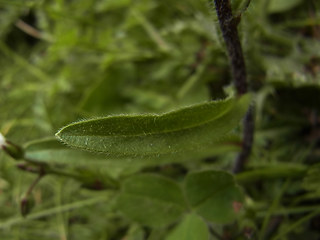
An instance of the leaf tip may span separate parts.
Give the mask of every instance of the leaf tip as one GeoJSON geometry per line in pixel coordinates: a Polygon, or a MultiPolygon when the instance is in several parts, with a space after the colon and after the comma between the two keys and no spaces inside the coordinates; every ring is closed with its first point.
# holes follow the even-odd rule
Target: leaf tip
{"type": "Polygon", "coordinates": [[[55,135],[55,136],[59,141],[63,141],[62,136],[62,132],[64,128],[61,128],[55,135]]]}

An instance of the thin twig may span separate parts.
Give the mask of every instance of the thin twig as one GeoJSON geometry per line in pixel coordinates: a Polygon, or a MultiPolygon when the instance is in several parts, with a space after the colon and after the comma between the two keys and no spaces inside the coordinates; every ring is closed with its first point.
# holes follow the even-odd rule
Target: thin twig
{"type": "MultiPolygon", "coordinates": [[[[214,0],[215,5],[218,18],[223,37],[226,45],[230,63],[235,86],[237,91],[237,95],[240,96],[244,94],[248,91],[247,82],[247,76],[245,63],[242,49],[238,33],[237,27],[239,19],[235,18],[232,13],[231,5],[229,0],[214,0]]],[[[254,130],[254,110],[252,105],[246,114],[245,118],[243,123],[244,127],[242,150],[236,158],[234,167],[233,172],[236,173],[241,172],[251,152],[253,140],[254,130]]]]}

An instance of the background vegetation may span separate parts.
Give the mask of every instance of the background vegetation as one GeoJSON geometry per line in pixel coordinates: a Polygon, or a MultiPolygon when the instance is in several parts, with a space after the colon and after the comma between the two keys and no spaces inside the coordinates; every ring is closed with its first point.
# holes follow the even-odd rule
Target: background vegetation
{"type": "MultiPolygon", "coordinates": [[[[122,113],[160,113],[212,99],[222,99],[233,94],[228,60],[212,3],[205,0],[101,0],[97,1],[79,0],[0,0],[0,131],[13,142],[22,145],[38,139],[52,137],[62,127],[77,120],[122,113]]],[[[315,0],[253,0],[245,12],[246,1],[236,0],[231,2],[235,15],[241,15],[239,30],[247,66],[250,88],[254,95],[256,107],[255,119],[256,123],[255,140],[252,153],[244,171],[235,177],[245,195],[245,209],[235,222],[225,225],[208,222],[213,239],[320,239],[320,164],[320,118],[318,114],[320,109],[320,2],[315,0]]],[[[86,153],[75,155],[63,155],[58,159],[51,152],[42,154],[42,160],[53,165],[61,173],[44,177],[30,195],[34,205],[30,214],[25,218],[21,216],[20,207],[21,198],[37,176],[16,167],[17,162],[0,152],[0,236],[1,240],[36,239],[120,239],[132,240],[181,239],[182,234],[172,233],[179,221],[159,227],[132,221],[119,210],[114,200],[117,191],[113,180],[121,181],[138,172],[156,173],[181,183],[189,171],[215,169],[230,170],[241,141],[241,127],[233,130],[232,144],[226,142],[216,147],[217,152],[209,158],[196,158],[191,161],[176,161],[161,163],[154,161],[82,161],[86,153]],[[61,176],[62,169],[69,177],[61,176]],[[69,176],[76,173],[80,178],[69,176]]],[[[196,230],[203,234],[203,221],[196,216],[188,215],[180,226],[185,233],[190,226],[200,226],[196,230]]]]}

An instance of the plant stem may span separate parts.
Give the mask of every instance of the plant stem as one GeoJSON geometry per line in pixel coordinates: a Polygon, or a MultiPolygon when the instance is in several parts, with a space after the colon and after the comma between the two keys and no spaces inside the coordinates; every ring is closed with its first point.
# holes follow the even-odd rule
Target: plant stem
{"type": "Polygon", "coordinates": [[[43,169],[41,169],[38,176],[37,177],[34,181],[30,186],[26,193],[25,192],[25,197],[23,198],[28,198],[32,192],[35,187],[42,178],[43,177],[44,177],[46,173],[45,172],[43,169]]]}
{"type": "Polygon", "coordinates": [[[243,122],[243,126],[244,130],[243,131],[242,150],[237,156],[235,160],[235,163],[233,169],[233,173],[238,173],[242,171],[247,160],[251,153],[253,141],[254,141],[254,107],[250,106],[248,111],[247,112],[243,122]]]}
{"type": "Polygon", "coordinates": [[[231,65],[232,74],[233,76],[238,96],[244,94],[247,92],[247,77],[245,63],[242,49],[240,41],[238,34],[236,18],[233,17],[231,6],[229,0],[214,0],[215,5],[218,18],[223,37],[227,48],[227,51],[231,65]]]}
{"type": "Polygon", "coordinates": [[[39,174],[38,176],[31,185],[25,194],[25,196],[21,199],[20,204],[20,208],[21,214],[23,217],[27,216],[27,215],[31,210],[32,206],[30,197],[33,190],[38,183],[46,173],[44,169],[42,168],[40,168],[39,174]]]}
{"type": "MultiPolygon", "coordinates": [[[[214,0],[214,2],[220,26],[224,40],[226,45],[232,72],[237,93],[238,97],[244,94],[248,91],[247,82],[247,76],[245,63],[242,49],[238,33],[237,27],[239,18],[235,18],[232,13],[231,5],[229,0],[214,0]]],[[[236,173],[241,172],[251,152],[253,140],[254,126],[254,110],[252,105],[248,111],[243,122],[244,128],[242,150],[236,158],[234,167],[233,172],[236,173]]]]}

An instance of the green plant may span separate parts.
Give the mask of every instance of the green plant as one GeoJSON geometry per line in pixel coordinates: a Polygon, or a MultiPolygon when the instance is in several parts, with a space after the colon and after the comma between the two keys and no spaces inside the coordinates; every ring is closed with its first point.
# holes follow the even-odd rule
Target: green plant
{"type": "Polygon", "coordinates": [[[299,239],[303,236],[312,239],[318,239],[319,203],[319,92],[319,6],[317,1],[262,0],[212,1],[139,0],[57,1],[44,0],[0,1],[1,10],[0,33],[0,60],[3,67],[0,71],[0,130],[5,136],[0,135],[0,145],[3,150],[0,154],[0,203],[3,208],[0,212],[0,239],[108,239],[152,240],[231,239],[299,239]]]}

